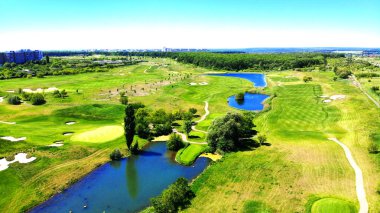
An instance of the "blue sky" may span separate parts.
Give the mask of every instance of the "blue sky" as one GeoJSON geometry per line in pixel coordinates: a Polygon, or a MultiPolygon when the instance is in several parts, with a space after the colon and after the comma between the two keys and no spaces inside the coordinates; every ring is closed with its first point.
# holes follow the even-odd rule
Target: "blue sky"
{"type": "Polygon", "coordinates": [[[0,41],[9,41],[0,45],[0,50],[23,48],[48,49],[114,48],[160,48],[164,46],[173,47],[216,48],[265,47],[345,46],[380,47],[380,0],[287,0],[228,0],[107,0],[0,0],[0,41]]]}

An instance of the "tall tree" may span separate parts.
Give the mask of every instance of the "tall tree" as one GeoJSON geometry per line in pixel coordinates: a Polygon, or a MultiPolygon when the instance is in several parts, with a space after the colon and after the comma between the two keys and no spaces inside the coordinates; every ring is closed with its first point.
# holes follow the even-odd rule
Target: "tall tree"
{"type": "Polygon", "coordinates": [[[131,148],[131,144],[132,144],[135,132],[135,111],[133,106],[129,104],[127,105],[126,105],[124,122],[124,126],[126,142],[127,146],[130,151],[131,148]]]}
{"type": "Polygon", "coordinates": [[[192,121],[190,120],[185,120],[184,125],[184,129],[187,135],[188,137],[190,132],[191,132],[192,128],[192,121]]]}

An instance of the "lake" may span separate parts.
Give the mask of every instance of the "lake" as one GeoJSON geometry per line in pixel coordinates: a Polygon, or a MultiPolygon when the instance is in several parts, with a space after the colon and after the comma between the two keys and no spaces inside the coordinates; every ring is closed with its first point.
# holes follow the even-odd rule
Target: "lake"
{"type": "Polygon", "coordinates": [[[208,166],[210,160],[206,158],[198,158],[194,164],[188,167],[179,165],[172,160],[171,156],[173,153],[167,151],[166,144],[161,142],[149,144],[140,155],[134,156],[118,161],[111,162],[99,167],[63,192],[56,195],[44,203],[31,210],[31,212],[67,212],[71,211],[75,213],[80,212],[135,212],[142,209],[150,204],[150,198],[154,197],[158,195],[179,177],[184,177],[190,180],[195,178],[198,175],[208,166]]]}
{"type": "Polygon", "coordinates": [[[228,102],[229,106],[239,109],[246,110],[255,111],[259,111],[264,109],[264,105],[262,103],[265,99],[269,98],[269,96],[264,94],[259,94],[245,93],[244,96],[244,100],[240,101],[235,100],[235,96],[231,96],[228,98],[228,102]]]}
{"type": "Polygon", "coordinates": [[[216,73],[214,74],[208,74],[206,75],[215,76],[229,77],[242,78],[251,81],[254,85],[256,87],[266,87],[265,75],[260,73],[220,73],[216,73]]]}
{"type": "MultiPolygon", "coordinates": [[[[269,98],[269,96],[264,94],[259,94],[245,93],[244,96],[244,100],[240,101],[235,100],[235,96],[230,96],[228,99],[228,103],[231,107],[244,110],[257,111],[263,110],[264,106],[262,103],[265,99],[269,98]]],[[[245,79],[251,81],[254,85],[256,87],[265,87],[266,85],[265,76],[264,74],[256,73],[224,73],[220,74],[209,74],[207,75],[213,76],[232,77],[245,79]]]]}

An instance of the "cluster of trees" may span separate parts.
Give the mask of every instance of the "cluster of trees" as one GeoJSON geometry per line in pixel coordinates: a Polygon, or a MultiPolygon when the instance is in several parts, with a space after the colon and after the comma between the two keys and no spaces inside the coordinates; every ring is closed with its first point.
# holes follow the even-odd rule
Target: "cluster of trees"
{"type": "Polygon", "coordinates": [[[106,72],[110,68],[132,64],[138,63],[134,61],[125,61],[120,64],[106,64],[98,63],[94,60],[100,60],[98,59],[80,59],[52,58],[46,57],[40,61],[30,61],[24,64],[4,63],[0,68],[0,79],[21,78],[29,78],[34,76],[38,77],[42,77],[50,75],[67,75],[83,73],[92,72],[106,72]]]}
{"type": "Polygon", "coordinates": [[[167,146],[169,150],[173,151],[177,151],[186,146],[185,145],[185,144],[182,139],[180,135],[174,133],[173,132],[170,136],[169,140],[167,142],[167,146]]]}
{"type": "Polygon", "coordinates": [[[116,161],[121,160],[121,159],[123,156],[119,149],[115,149],[110,155],[110,159],[114,161],[116,161]]]}
{"type": "Polygon", "coordinates": [[[235,151],[242,147],[247,146],[243,142],[245,138],[250,138],[257,133],[253,128],[255,126],[253,123],[254,114],[250,112],[246,112],[243,114],[231,112],[223,117],[215,119],[212,124],[209,128],[208,131],[207,141],[212,153],[217,150],[223,152],[228,152],[235,151]]]}
{"type": "Polygon", "coordinates": [[[193,64],[198,66],[215,69],[235,70],[234,71],[247,69],[268,70],[282,70],[309,67],[319,65],[325,65],[328,58],[344,57],[344,55],[338,54],[307,53],[298,53],[276,54],[226,54],[220,53],[198,52],[183,52],[179,53],[171,52],[149,52],[145,53],[138,52],[134,53],[128,53],[139,56],[162,57],[166,57],[174,59],[180,62],[193,64]]]}
{"type": "Polygon", "coordinates": [[[338,76],[338,77],[343,79],[347,79],[352,73],[350,70],[346,69],[338,68],[339,67],[334,67],[333,70],[336,76],[338,76]]]}
{"type": "Polygon", "coordinates": [[[167,213],[169,212],[174,213],[184,209],[191,204],[191,200],[195,197],[195,193],[191,189],[189,185],[188,180],[184,178],[179,178],[179,179],[162,192],[162,194],[156,197],[151,199],[151,203],[154,209],[154,212],[159,213],[167,213]]]}
{"type": "MultiPolygon", "coordinates": [[[[125,110],[125,116],[124,120],[125,134],[126,139],[128,148],[133,151],[133,147],[131,147],[135,135],[137,135],[141,138],[150,140],[154,137],[163,135],[167,135],[172,133],[172,123],[176,120],[185,120],[185,124],[190,122],[196,112],[196,109],[190,109],[188,112],[180,110],[174,113],[168,113],[162,109],[157,110],[153,110],[146,108],[143,104],[139,103],[127,103],[125,110]]],[[[190,127],[189,133],[191,130],[191,124],[190,127]]]]}
{"type": "Polygon", "coordinates": [[[17,105],[21,104],[22,100],[25,101],[31,101],[29,102],[33,105],[42,105],[46,103],[46,101],[44,95],[40,93],[27,93],[23,92],[21,93],[22,99],[17,95],[13,95],[9,96],[7,100],[9,104],[13,105],[17,105]]]}
{"type": "Polygon", "coordinates": [[[64,98],[68,97],[68,92],[67,94],[66,90],[58,91],[60,90],[56,90],[52,93],[53,97],[58,98],[64,98]]]}

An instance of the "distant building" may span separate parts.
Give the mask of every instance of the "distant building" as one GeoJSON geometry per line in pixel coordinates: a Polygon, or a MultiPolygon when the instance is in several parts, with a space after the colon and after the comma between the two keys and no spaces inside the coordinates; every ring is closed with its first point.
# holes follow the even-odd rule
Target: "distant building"
{"type": "Polygon", "coordinates": [[[3,53],[0,53],[0,64],[3,64],[7,62],[10,63],[22,64],[27,62],[30,61],[38,61],[42,59],[43,58],[43,54],[42,51],[37,50],[31,51],[33,50],[21,50],[19,51],[11,51],[3,53]]]}

